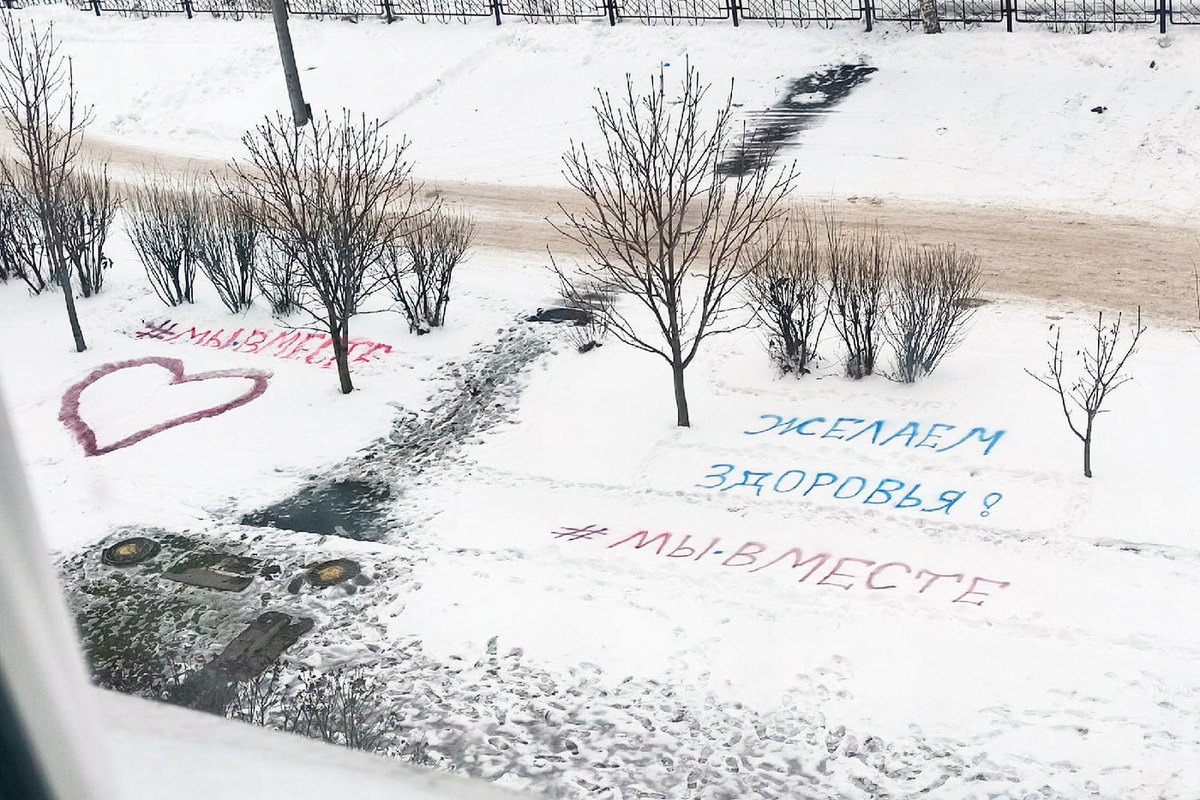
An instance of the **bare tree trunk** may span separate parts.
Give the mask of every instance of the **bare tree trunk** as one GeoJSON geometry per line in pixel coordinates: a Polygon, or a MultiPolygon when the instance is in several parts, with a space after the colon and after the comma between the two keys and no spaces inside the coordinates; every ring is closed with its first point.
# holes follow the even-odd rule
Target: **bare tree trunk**
{"type": "Polygon", "coordinates": [[[77,352],[84,352],[87,348],[76,310],[69,269],[60,269],[59,283],[63,293],[72,334],[77,352]]]}
{"type": "Polygon", "coordinates": [[[59,239],[51,217],[54,211],[47,209],[44,213],[42,227],[46,248],[50,255],[50,268],[55,271],[59,285],[63,293],[68,315],[69,323],[77,352],[83,353],[87,348],[76,309],[71,278],[71,265],[68,259],[64,257],[59,239]]]}
{"type": "Polygon", "coordinates": [[[348,348],[347,339],[339,325],[331,323],[329,327],[339,380],[341,393],[346,394],[352,393],[353,389],[348,362],[348,348]]]}
{"type": "Polygon", "coordinates": [[[690,427],[690,420],[684,382],[685,368],[680,362],[672,363],[674,393],[677,410],[677,427],[690,427]]]}
{"type": "Polygon", "coordinates": [[[1092,478],[1091,463],[1091,450],[1093,422],[1094,417],[1089,414],[1083,439],[1084,451],[1084,475],[1088,478],[1092,478]]]}
{"type": "Polygon", "coordinates": [[[922,18],[924,33],[931,34],[941,33],[940,21],[937,7],[936,0],[920,0],[920,7],[922,18]]]}

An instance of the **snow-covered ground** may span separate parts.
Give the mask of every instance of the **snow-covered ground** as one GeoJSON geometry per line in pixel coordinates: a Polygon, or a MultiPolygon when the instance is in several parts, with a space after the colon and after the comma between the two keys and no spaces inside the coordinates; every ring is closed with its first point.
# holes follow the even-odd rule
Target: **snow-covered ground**
{"type": "MultiPolygon", "coordinates": [[[[73,354],[59,296],[27,297],[21,285],[0,286],[0,374],[46,529],[64,560],[98,571],[95,544],[121,527],[154,527],[269,556],[289,574],[318,555],[357,557],[376,581],[351,597],[287,593],[263,580],[202,624],[195,652],[209,655],[267,604],[314,616],[320,625],[287,655],[310,666],[381,665],[409,742],[420,740],[424,761],[564,797],[1018,797],[1193,798],[1200,795],[1200,597],[1194,492],[1200,345],[1192,333],[1153,319],[1125,385],[1099,421],[1091,481],[1053,395],[1023,372],[1042,368],[1050,324],[1061,324],[1072,353],[1095,319],[1076,304],[1040,308],[989,293],[964,344],[931,378],[913,385],[842,378],[831,339],[824,367],[802,381],[775,376],[755,330],[713,340],[687,374],[694,427],[676,429],[667,367],[615,343],[581,356],[556,332],[521,320],[553,299],[554,283],[539,263],[499,250],[478,251],[460,273],[446,330],[413,338],[395,313],[356,318],[352,334],[390,347],[363,351],[350,397],[312,354],[247,338],[282,326],[262,308],[231,318],[210,293],[182,311],[164,309],[147,287],[131,248],[118,234],[106,292],[79,305],[90,350],[73,354]],[[241,527],[239,518],[316,481],[364,472],[391,485],[390,530],[371,543],[241,527]],[[78,417],[95,431],[96,446],[138,440],[90,458],[60,418],[65,393],[104,365],[149,357],[180,360],[186,373],[241,372],[179,385],[152,363],[100,377],[80,394],[78,417]],[[435,430],[448,401],[480,386],[499,376],[496,400],[456,419],[453,441],[433,461],[408,460],[407,435],[435,430]],[[140,438],[138,432],[241,397],[238,407],[140,438]],[[182,338],[137,337],[170,316],[182,338]]],[[[409,137],[420,174],[442,180],[559,186],[558,157],[571,137],[587,137],[590,92],[689,58],[711,81],[735,80],[744,109],[767,107],[789,80],[834,63],[868,63],[879,70],[793,148],[807,194],[872,195],[1070,209],[1188,222],[1197,207],[1200,32],[1064,35],[955,30],[935,39],[909,33],[706,27],[351,24],[292,21],[308,99],[319,108],[341,103],[386,118],[409,137]]],[[[245,127],[284,101],[272,29],[263,21],[97,18],[49,6],[22,15],[56,24],[103,138],[178,153],[228,157],[245,127]]],[[[175,588],[171,597],[205,603],[202,590],[175,588]]]]}
{"type": "MultiPolygon", "coordinates": [[[[821,196],[867,195],[1002,203],[1184,218],[1198,209],[1192,181],[1200,168],[1200,150],[1192,133],[1200,124],[1200,37],[1182,28],[1164,36],[1146,27],[1113,34],[1068,36],[1027,28],[1010,35],[997,28],[950,30],[936,38],[886,26],[870,34],[848,27],[831,30],[747,26],[650,27],[633,24],[523,25],[425,25],[364,20],[358,24],[292,19],[292,28],[305,96],[316,110],[349,107],[389,121],[410,138],[419,174],[442,180],[548,185],[561,182],[559,157],[569,136],[587,136],[595,87],[619,92],[628,72],[641,82],[661,67],[669,74],[690,60],[719,95],[735,79],[735,101],[748,111],[772,105],[791,80],[828,65],[864,63],[879,70],[838,107],[838,113],[785,154],[797,158],[804,191],[821,196]]],[[[240,135],[269,111],[285,107],[274,32],[268,21],[95,18],[63,7],[30,13],[55,19],[76,63],[81,95],[96,106],[96,134],[174,151],[223,157],[238,152],[240,135]]]]}

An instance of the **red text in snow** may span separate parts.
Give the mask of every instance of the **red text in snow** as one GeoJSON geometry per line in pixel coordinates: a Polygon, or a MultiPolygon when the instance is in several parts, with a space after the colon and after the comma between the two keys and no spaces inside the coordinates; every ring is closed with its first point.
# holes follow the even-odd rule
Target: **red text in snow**
{"type": "Polygon", "coordinates": [[[554,537],[571,541],[598,541],[604,536],[605,549],[633,551],[682,563],[704,562],[748,574],[769,573],[773,575],[795,577],[796,582],[812,586],[864,592],[897,592],[918,595],[935,601],[980,606],[996,592],[1010,586],[1010,582],[973,575],[965,571],[937,571],[909,563],[840,555],[798,547],[782,548],[752,541],[743,542],[734,549],[720,537],[703,538],[664,532],[653,535],[644,530],[617,539],[604,527],[589,525],[581,527],[565,527],[551,532],[554,537]]]}
{"type": "MultiPolygon", "coordinates": [[[[197,346],[242,353],[254,353],[284,360],[297,361],[324,368],[331,368],[335,363],[331,339],[328,333],[298,330],[260,329],[237,328],[227,332],[223,329],[202,329],[196,326],[185,328],[170,319],[159,322],[146,322],[141,330],[135,333],[135,338],[184,343],[197,346]]],[[[380,354],[391,353],[391,346],[366,339],[349,339],[347,343],[349,363],[368,363],[380,354]]]]}

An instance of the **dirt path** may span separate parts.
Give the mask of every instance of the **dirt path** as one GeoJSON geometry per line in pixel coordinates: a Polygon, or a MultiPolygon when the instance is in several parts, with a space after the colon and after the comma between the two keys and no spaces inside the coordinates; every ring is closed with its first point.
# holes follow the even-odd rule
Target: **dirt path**
{"type": "MultiPolygon", "coordinates": [[[[874,220],[919,242],[951,242],[980,253],[986,274],[988,292],[1017,295],[1043,300],[1074,302],[1098,308],[1131,311],[1140,304],[1146,316],[1189,326],[1199,323],[1193,261],[1200,261],[1199,228],[1149,223],[1138,220],[1035,209],[996,208],[961,204],[951,206],[902,199],[840,202],[836,209],[847,221],[874,220]]],[[[570,203],[574,199],[569,189],[495,186],[445,183],[436,186],[443,197],[469,206],[479,222],[479,245],[514,251],[525,251],[544,261],[547,241],[557,249],[564,243],[544,219],[558,214],[557,202],[570,203]]]]}
{"type": "MultiPolygon", "coordinates": [[[[987,292],[1130,311],[1140,304],[1146,317],[1185,326],[1200,325],[1194,264],[1200,261],[1200,224],[1190,227],[1125,218],[1038,209],[931,203],[902,199],[850,198],[837,206],[846,220],[877,220],[919,242],[952,242],[980,253],[987,274],[987,292]]],[[[568,188],[429,182],[426,189],[468,207],[478,222],[478,246],[529,254],[531,261],[545,262],[546,245],[551,242],[558,252],[568,253],[565,242],[547,225],[546,218],[558,214],[557,203],[571,203],[575,198],[568,188]]],[[[223,161],[157,152],[131,145],[93,140],[90,148],[94,154],[112,160],[116,176],[129,179],[144,171],[220,171],[223,161]]]]}

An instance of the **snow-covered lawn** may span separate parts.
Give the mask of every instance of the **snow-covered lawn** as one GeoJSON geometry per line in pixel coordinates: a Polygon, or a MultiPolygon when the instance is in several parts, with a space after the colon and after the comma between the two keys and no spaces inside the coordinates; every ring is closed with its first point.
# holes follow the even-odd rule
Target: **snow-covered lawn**
{"type": "MultiPolygon", "coordinates": [[[[579,355],[557,330],[522,320],[555,297],[543,263],[500,250],[480,250],[460,272],[446,329],[415,338],[393,312],[357,317],[352,335],[388,348],[362,349],[353,395],[339,396],[334,374],[297,339],[271,345],[283,325],[259,307],[235,319],[208,293],[190,308],[165,310],[149,290],[129,244],[117,235],[106,292],[79,304],[89,351],[73,354],[59,297],[0,285],[0,376],[45,526],[64,562],[103,577],[95,545],[118,529],[155,528],[272,559],[284,575],[229,598],[190,635],[197,659],[215,653],[238,627],[269,607],[311,616],[320,624],[285,657],[315,667],[373,665],[387,681],[409,758],[567,797],[1018,797],[1193,798],[1200,794],[1200,549],[1194,508],[1200,342],[1175,322],[1155,319],[1098,428],[1091,481],[1053,395],[1023,372],[1043,368],[1051,324],[1061,324],[1070,352],[1085,342],[1095,313],[1070,302],[1040,308],[989,293],[963,346],[930,378],[914,385],[842,378],[831,337],[823,367],[801,381],[776,376],[753,329],[713,340],[687,374],[694,427],[675,429],[668,367],[616,343],[579,355]],[[390,486],[389,527],[377,543],[244,526],[240,517],[325,480],[366,474],[390,486]],[[100,377],[80,394],[78,417],[94,430],[98,445],[137,440],[90,458],[59,416],[68,390],[104,365],[149,357],[180,360],[187,375],[227,371],[224,377],[181,383],[153,363],[100,377]],[[356,557],[374,581],[353,595],[285,592],[281,582],[311,560],[356,557]],[[139,437],[139,432],[248,396],[248,370],[267,387],[230,410],[139,437]],[[487,385],[486,403],[440,428],[447,407],[487,385]],[[190,335],[173,340],[137,335],[168,317],[190,335]],[[417,431],[439,457],[403,449],[417,431]]],[[[738,103],[768,106],[786,80],[834,63],[869,63],[880,70],[794,148],[807,193],[879,195],[1095,211],[1188,222],[1197,207],[1200,32],[1063,35],[956,30],[936,39],[892,31],[565,26],[388,26],[293,21],[308,99],[384,116],[410,137],[420,173],[436,179],[557,186],[558,156],[571,137],[587,137],[590,92],[689,58],[718,85],[735,74],[738,103]]],[[[59,7],[24,13],[56,24],[96,115],[96,134],[116,142],[221,158],[236,153],[239,133],[285,100],[269,22],[96,19],[59,7]]],[[[203,589],[167,587],[170,597],[208,607],[203,589]]]]}

